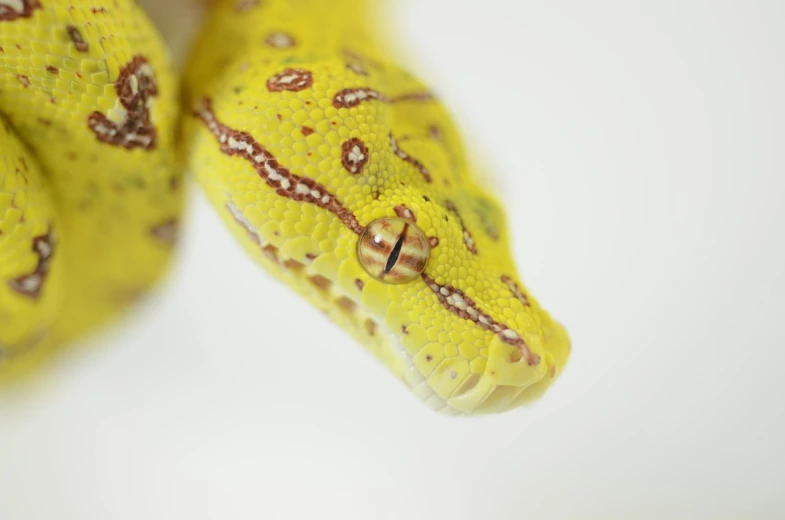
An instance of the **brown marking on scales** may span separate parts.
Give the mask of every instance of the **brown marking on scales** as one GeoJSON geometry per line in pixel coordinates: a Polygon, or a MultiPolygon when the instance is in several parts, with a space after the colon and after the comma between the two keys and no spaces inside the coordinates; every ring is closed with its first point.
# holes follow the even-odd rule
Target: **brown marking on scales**
{"type": "Polygon", "coordinates": [[[374,337],[378,326],[376,322],[370,319],[366,319],[364,324],[367,332],[370,336],[374,337]]]}
{"type": "Polygon", "coordinates": [[[359,235],[365,230],[352,212],[343,206],[341,202],[324,186],[312,179],[294,174],[280,164],[270,152],[255,140],[251,134],[230,128],[219,121],[213,112],[211,100],[206,97],[194,115],[203,121],[219,143],[223,154],[240,156],[252,165],[260,177],[281,196],[316,205],[336,215],[350,230],[359,235]]]}
{"type": "Polygon", "coordinates": [[[100,142],[129,149],[140,148],[147,150],[155,149],[157,142],[157,131],[150,118],[149,102],[159,94],[152,67],[144,56],[137,55],[121,69],[115,87],[120,102],[126,110],[125,119],[120,124],[110,120],[102,113],[95,111],[88,116],[87,123],[100,142]]]}
{"type": "Polygon", "coordinates": [[[38,118],[38,122],[43,125],[46,126],[51,126],[52,122],[51,120],[42,118],[38,118]]]}
{"type": "Polygon", "coordinates": [[[303,125],[301,128],[301,132],[305,137],[309,136],[313,134],[315,130],[313,128],[303,125]]]}
{"type": "Polygon", "coordinates": [[[431,183],[432,179],[428,170],[420,161],[412,157],[402,150],[400,148],[392,133],[389,133],[389,141],[395,155],[406,162],[418,169],[427,183],[431,183]]]}
{"type": "Polygon", "coordinates": [[[473,254],[477,254],[477,250],[475,242],[470,232],[464,223],[461,216],[453,202],[448,199],[445,203],[446,208],[455,215],[458,221],[462,228],[462,232],[465,244],[468,250],[473,254]]]}
{"type": "Polygon", "coordinates": [[[343,53],[346,58],[346,67],[350,70],[359,75],[365,76],[369,76],[368,68],[371,67],[378,69],[382,69],[383,67],[380,63],[370,59],[366,56],[360,54],[350,50],[344,49],[343,53]]]}
{"type": "Polygon", "coordinates": [[[280,261],[278,257],[278,251],[276,247],[270,244],[267,244],[261,248],[262,254],[269,260],[276,264],[280,264],[280,261]]]}
{"type": "Polygon", "coordinates": [[[155,240],[165,245],[169,246],[173,245],[176,241],[178,233],[178,222],[175,218],[165,220],[161,223],[150,228],[150,233],[155,240]]]}
{"type": "Polygon", "coordinates": [[[66,25],[66,31],[68,36],[75,46],[78,51],[84,53],[88,52],[89,48],[89,44],[85,41],[81,33],[77,27],[73,25],[66,25]]]}
{"type": "Polygon", "coordinates": [[[522,290],[518,284],[510,277],[506,275],[501,276],[501,280],[507,287],[516,299],[517,298],[524,306],[530,306],[530,303],[526,295],[522,290]]]}
{"type": "Polygon", "coordinates": [[[481,310],[473,300],[460,290],[449,285],[440,285],[423,272],[422,277],[429,289],[435,293],[441,304],[451,312],[464,319],[471,320],[483,329],[492,331],[505,343],[515,346],[518,350],[511,360],[514,362],[524,358],[529,366],[540,364],[540,357],[531,351],[521,336],[515,331],[502,324],[497,322],[486,313],[481,310]]]}
{"type": "Polygon", "coordinates": [[[401,330],[401,331],[403,335],[407,335],[409,334],[408,329],[406,326],[407,325],[402,325],[401,330]]]}
{"type": "Polygon", "coordinates": [[[271,92],[277,92],[288,91],[295,92],[305,90],[313,85],[313,78],[311,72],[301,69],[288,68],[283,71],[269,78],[267,82],[267,89],[271,92]]]}
{"type": "Polygon", "coordinates": [[[53,66],[49,65],[46,66],[46,71],[49,73],[57,75],[59,74],[59,69],[53,66]]]}
{"type": "Polygon", "coordinates": [[[427,92],[415,92],[401,95],[393,98],[393,102],[417,101],[417,102],[432,101],[436,99],[436,97],[433,93],[427,92]]]}
{"type": "Polygon", "coordinates": [[[320,255],[311,253],[306,253],[305,255],[306,259],[310,260],[311,261],[315,260],[320,255]]]}
{"type": "Polygon", "coordinates": [[[394,103],[406,101],[429,101],[434,99],[433,95],[425,92],[419,93],[409,93],[400,95],[395,97],[391,97],[369,87],[356,87],[344,89],[335,94],[332,103],[335,108],[352,108],[357,106],[366,101],[375,100],[386,103],[394,103]]]}
{"type": "Polygon", "coordinates": [[[22,18],[28,18],[32,17],[34,9],[42,9],[41,3],[37,0],[0,0],[0,21],[13,21],[22,18]]]}
{"type": "Polygon", "coordinates": [[[32,243],[32,251],[37,255],[37,263],[35,269],[29,274],[23,275],[8,281],[8,287],[19,294],[37,301],[40,296],[43,285],[48,275],[51,259],[55,251],[56,239],[51,229],[44,235],[40,235],[33,238],[32,243]]]}
{"type": "Polygon", "coordinates": [[[102,7],[91,7],[90,10],[93,14],[102,14],[108,12],[108,11],[106,8],[102,7]]]}
{"type": "Polygon", "coordinates": [[[441,146],[444,151],[449,158],[451,170],[455,176],[457,181],[460,182],[460,172],[458,166],[458,159],[453,149],[448,144],[443,129],[435,123],[428,126],[428,136],[434,141],[441,146]]]}
{"type": "Polygon", "coordinates": [[[363,66],[360,62],[354,61],[348,61],[346,64],[346,68],[350,70],[356,74],[364,76],[369,76],[368,72],[363,66]]]}
{"type": "Polygon", "coordinates": [[[440,242],[438,237],[432,236],[433,237],[428,237],[430,247],[433,248],[437,247],[438,246],[440,242]]]}
{"type": "Polygon", "coordinates": [[[475,210],[475,213],[480,221],[487,235],[494,241],[498,241],[500,237],[497,229],[491,221],[483,211],[479,210],[475,210]]]}
{"type": "Polygon", "coordinates": [[[367,67],[378,69],[384,69],[384,65],[380,62],[372,59],[367,56],[348,49],[343,49],[342,52],[346,58],[348,63],[352,63],[356,64],[364,70],[367,70],[367,67]]]}
{"type": "Polygon", "coordinates": [[[417,221],[416,216],[409,208],[402,204],[394,207],[394,211],[397,216],[404,219],[408,220],[414,223],[417,221]]]}
{"type": "Polygon", "coordinates": [[[269,46],[275,48],[282,49],[291,48],[296,46],[297,42],[295,38],[289,34],[281,31],[271,32],[265,39],[264,42],[269,46]]]}
{"type": "Polygon", "coordinates": [[[235,5],[235,10],[241,13],[249,10],[260,5],[260,0],[236,0],[235,5]]]}
{"type": "Polygon", "coordinates": [[[182,183],[182,179],[179,175],[175,174],[170,177],[169,182],[169,189],[172,191],[178,191],[182,183]]]}
{"type": "Polygon", "coordinates": [[[325,291],[329,289],[332,284],[330,280],[320,275],[313,275],[309,277],[309,281],[320,290],[325,291]]]}
{"type": "Polygon", "coordinates": [[[349,172],[355,175],[361,174],[369,159],[368,149],[364,142],[357,138],[351,138],[342,144],[342,150],[341,159],[343,167],[349,172]]]}
{"type": "Polygon", "coordinates": [[[336,304],[347,312],[352,313],[356,310],[357,304],[351,299],[345,296],[342,296],[336,300],[336,304]]]}
{"type": "MultiPolygon", "coordinates": [[[[262,255],[274,263],[281,265],[278,255],[278,249],[271,244],[267,243],[263,245],[263,240],[253,226],[244,216],[234,203],[228,202],[225,206],[234,219],[246,232],[248,236],[255,244],[259,245],[262,255]]],[[[283,264],[294,271],[298,271],[305,266],[295,260],[290,259],[283,264]]]]}
{"type": "Polygon", "coordinates": [[[299,272],[304,269],[305,265],[293,259],[288,259],[283,262],[283,266],[295,272],[299,272]]]}
{"type": "Polygon", "coordinates": [[[24,88],[28,88],[29,87],[31,83],[27,75],[17,74],[16,75],[17,80],[21,83],[24,88]]]}
{"type": "Polygon", "coordinates": [[[359,289],[357,290],[362,291],[364,287],[365,283],[360,279],[355,279],[355,286],[359,289]]]}

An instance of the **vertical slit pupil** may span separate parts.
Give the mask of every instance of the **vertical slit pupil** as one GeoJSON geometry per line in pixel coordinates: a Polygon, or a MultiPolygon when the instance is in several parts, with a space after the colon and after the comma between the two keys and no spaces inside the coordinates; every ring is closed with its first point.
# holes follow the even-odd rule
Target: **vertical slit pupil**
{"type": "Polygon", "coordinates": [[[395,245],[388,259],[384,270],[384,274],[388,273],[392,270],[396,263],[399,257],[406,235],[408,223],[404,228],[395,245]]]}

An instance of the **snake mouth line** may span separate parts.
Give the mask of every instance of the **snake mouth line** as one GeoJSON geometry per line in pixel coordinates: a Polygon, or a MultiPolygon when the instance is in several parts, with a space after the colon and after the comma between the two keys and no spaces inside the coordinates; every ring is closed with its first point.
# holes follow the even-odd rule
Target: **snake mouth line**
{"type": "MultiPolygon", "coordinates": [[[[385,322],[385,318],[374,314],[366,309],[360,300],[365,283],[359,279],[348,289],[319,273],[311,265],[315,257],[299,259],[288,257],[277,247],[262,238],[234,204],[230,201],[225,207],[234,220],[244,231],[255,247],[250,248],[265,259],[263,265],[297,287],[298,291],[333,321],[347,330],[376,358],[391,367],[396,376],[425,404],[436,411],[449,415],[464,415],[463,411],[450,405],[448,401],[437,395],[425,376],[421,374],[403,343],[404,330],[396,332],[385,322]]],[[[471,389],[477,381],[471,375],[462,386],[465,390],[471,389]]]]}
{"type": "Polygon", "coordinates": [[[508,402],[516,398],[526,388],[501,385],[481,384],[485,374],[470,373],[447,398],[438,395],[428,376],[421,373],[404,343],[406,329],[395,331],[385,318],[370,311],[360,301],[365,282],[358,279],[347,289],[314,269],[312,265],[315,256],[298,259],[287,257],[278,247],[263,239],[235,205],[229,201],[225,207],[235,222],[243,229],[253,245],[250,249],[264,259],[263,265],[297,288],[298,292],[337,324],[351,333],[368,352],[388,366],[399,379],[428,407],[443,414],[454,416],[460,416],[496,407],[499,402],[508,402]],[[450,402],[473,392],[482,393],[473,406],[466,408],[457,407],[450,402]]]}

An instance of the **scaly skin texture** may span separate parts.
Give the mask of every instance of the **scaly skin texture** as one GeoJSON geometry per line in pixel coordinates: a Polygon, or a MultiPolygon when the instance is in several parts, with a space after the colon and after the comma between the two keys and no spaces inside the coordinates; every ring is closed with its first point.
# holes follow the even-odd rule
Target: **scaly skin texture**
{"type": "Polygon", "coordinates": [[[0,163],[0,274],[0,342],[4,376],[20,373],[59,346],[120,313],[159,279],[171,255],[174,225],[180,213],[181,197],[175,164],[174,138],[178,111],[176,82],[165,47],[142,11],[131,1],[57,0],[0,0],[0,117],[6,127],[0,163]],[[99,140],[101,113],[118,125],[133,111],[145,111],[155,132],[155,142],[129,144],[130,149],[99,140]],[[115,84],[137,55],[144,57],[153,72],[157,91],[129,111],[122,103],[115,84]],[[23,294],[9,285],[9,279],[34,273],[39,259],[32,249],[32,241],[49,229],[56,235],[49,272],[41,281],[40,295],[23,294]]]}
{"type": "MultiPolygon", "coordinates": [[[[445,108],[428,87],[396,65],[379,38],[374,10],[364,0],[214,0],[183,80],[181,137],[175,162],[176,92],[166,53],[142,13],[129,1],[39,1],[28,16],[0,22],[0,105],[6,122],[0,176],[0,274],[7,280],[46,270],[40,295],[21,294],[17,283],[0,285],[0,343],[8,368],[35,357],[113,316],[158,278],[166,263],[181,202],[177,170],[180,165],[193,174],[233,234],[259,264],[347,330],[430,407],[449,414],[489,413],[510,409],[540,396],[562,371],[571,348],[564,329],[550,318],[519,280],[509,250],[509,235],[501,207],[467,163],[460,136],[445,108]],[[421,229],[432,247],[424,271],[405,284],[384,283],[366,273],[357,257],[358,239],[372,222],[389,216],[421,229]],[[33,247],[55,229],[54,253],[43,258],[33,247]]],[[[307,358],[311,345],[293,345],[307,358]]]]}

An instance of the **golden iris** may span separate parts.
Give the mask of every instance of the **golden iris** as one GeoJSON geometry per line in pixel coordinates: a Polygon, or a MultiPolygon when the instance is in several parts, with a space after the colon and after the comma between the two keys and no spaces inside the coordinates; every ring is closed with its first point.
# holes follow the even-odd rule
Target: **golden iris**
{"type": "Polygon", "coordinates": [[[370,276],[385,283],[398,284],[409,282],[420,275],[428,262],[430,251],[430,247],[428,239],[422,231],[411,221],[400,218],[391,217],[377,220],[368,225],[357,243],[357,254],[359,262],[370,276]]]}

